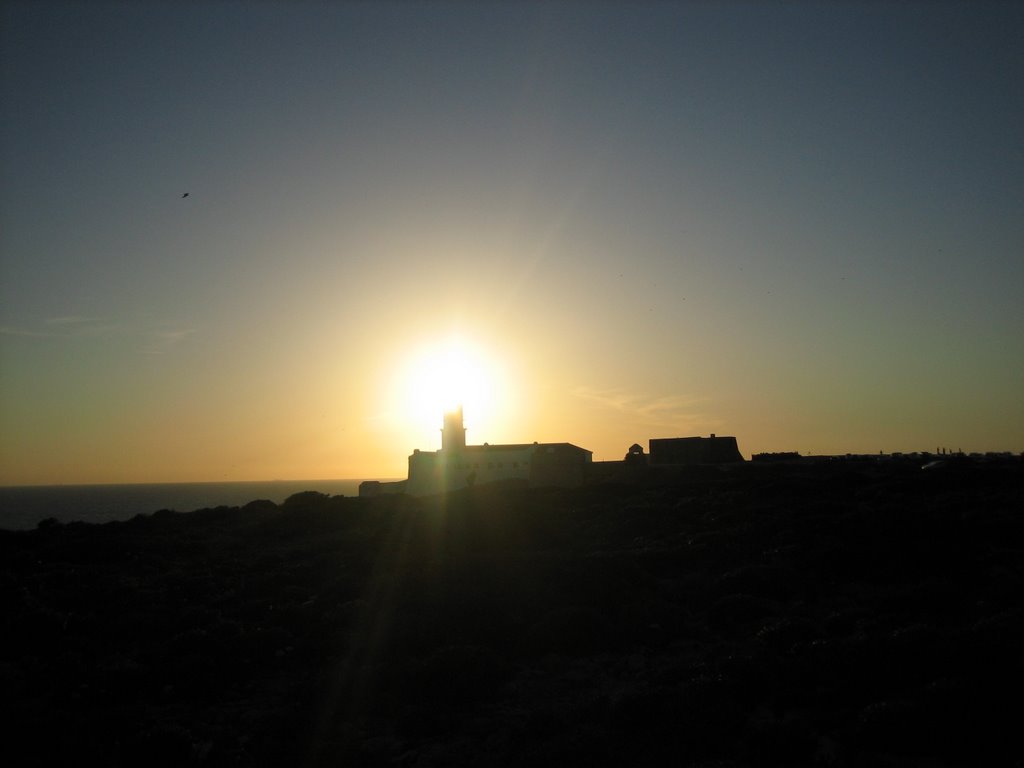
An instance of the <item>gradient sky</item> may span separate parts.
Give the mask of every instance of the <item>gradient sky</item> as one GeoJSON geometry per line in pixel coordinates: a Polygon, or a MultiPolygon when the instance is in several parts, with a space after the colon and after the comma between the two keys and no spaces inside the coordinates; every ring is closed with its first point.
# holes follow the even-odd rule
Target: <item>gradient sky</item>
{"type": "Polygon", "coordinates": [[[7,3],[2,4],[0,143],[0,484],[402,477],[410,450],[439,448],[440,406],[419,401],[452,343],[464,350],[488,394],[467,394],[469,442],[569,441],[615,460],[635,441],[710,433],[737,435],[742,453],[791,450],[809,453],[1024,450],[1024,6],[1019,3],[518,3],[7,3]]]}

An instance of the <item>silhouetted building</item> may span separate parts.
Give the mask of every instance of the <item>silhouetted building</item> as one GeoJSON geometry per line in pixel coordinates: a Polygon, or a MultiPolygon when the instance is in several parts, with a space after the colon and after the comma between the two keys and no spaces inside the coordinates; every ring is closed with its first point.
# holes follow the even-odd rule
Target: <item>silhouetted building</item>
{"type": "Polygon", "coordinates": [[[648,458],[641,445],[635,443],[629,447],[623,460],[627,465],[636,466],[644,466],[647,464],[648,458]]]}
{"type": "Polygon", "coordinates": [[[735,437],[694,437],[655,439],[649,440],[649,453],[645,454],[641,444],[631,444],[623,460],[595,462],[590,451],[569,443],[540,443],[467,445],[462,406],[444,415],[440,450],[431,451],[415,450],[408,458],[407,480],[392,482],[366,481],[359,486],[360,497],[393,494],[430,495],[478,485],[503,482],[531,487],[572,487],[588,483],[615,482],[643,482],[662,468],[708,464],[743,463],[735,437]]]}
{"type": "Polygon", "coordinates": [[[420,496],[455,490],[476,485],[498,482],[520,483],[529,487],[563,486],[570,487],[581,485],[586,477],[586,470],[592,459],[592,452],[569,443],[545,443],[484,445],[466,445],[462,408],[444,415],[441,450],[432,451],[415,450],[408,460],[408,480],[393,483],[365,482],[360,485],[360,496],[368,496],[398,493],[420,496]]]}
{"type": "Polygon", "coordinates": [[[677,466],[703,464],[716,464],[744,462],[743,458],[738,449],[736,438],[731,436],[721,437],[711,434],[709,438],[697,437],[649,439],[649,466],[677,466]]]}
{"type": "Polygon", "coordinates": [[[466,431],[463,425],[463,413],[461,404],[455,411],[449,412],[444,414],[442,434],[442,450],[447,451],[454,451],[466,449],[466,431]]]}

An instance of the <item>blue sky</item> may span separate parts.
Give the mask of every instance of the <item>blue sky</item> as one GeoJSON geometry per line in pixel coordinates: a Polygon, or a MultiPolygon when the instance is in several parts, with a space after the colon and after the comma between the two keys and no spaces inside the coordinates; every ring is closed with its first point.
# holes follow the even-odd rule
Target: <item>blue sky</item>
{"type": "Polygon", "coordinates": [[[308,3],[70,4],[13,2],[3,5],[0,121],[0,483],[399,476],[412,447],[433,448],[440,420],[405,408],[415,350],[454,336],[467,342],[495,378],[487,412],[466,410],[471,441],[569,440],[611,459],[646,438],[717,432],[737,435],[744,453],[764,451],[1024,450],[1024,57],[1021,6],[995,3],[508,3],[308,3]]]}

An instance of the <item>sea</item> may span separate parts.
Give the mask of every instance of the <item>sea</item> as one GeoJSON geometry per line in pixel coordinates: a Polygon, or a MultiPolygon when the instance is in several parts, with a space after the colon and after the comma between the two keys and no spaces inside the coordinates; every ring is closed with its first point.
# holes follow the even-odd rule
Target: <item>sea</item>
{"type": "Polygon", "coordinates": [[[53,518],[61,522],[79,521],[97,523],[129,519],[139,514],[148,514],[165,509],[183,512],[220,506],[243,506],[251,501],[265,499],[279,504],[293,494],[305,491],[316,491],[332,496],[357,496],[360,480],[333,479],[325,480],[132,484],[88,485],[12,486],[0,487],[0,529],[21,530],[34,528],[44,519],[53,518]]]}

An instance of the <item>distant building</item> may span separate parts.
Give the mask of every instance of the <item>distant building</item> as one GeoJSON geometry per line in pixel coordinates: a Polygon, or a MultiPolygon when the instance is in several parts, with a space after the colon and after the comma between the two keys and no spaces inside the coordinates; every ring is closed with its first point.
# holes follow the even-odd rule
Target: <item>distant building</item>
{"type": "Polygon", "coordinates": [[[708,437],[694,437],[655,439],[649,439],[649,457],[648,462],[650,466],[679,466],[705,464],[739,463],[745,461],[739,451],[736,437],[711,435],[708,437]]]}
{"type": "Polygon", "coordinates": [[[569,443],[549,443],[482,445],[467,445],[462,408],[445,415],[440,449],[435,451],[415,450],[408,460],[408,480],[395,483],[363,483],[360,487],[360,496],[406,493],[413,496],[422,496],[502,481],[517,483],[530,487],[564,486],[569,487],[581,485],[587,477],[587,467],[592,463],[592,452],[569,443]]]}
{"type": "Polygon", "coordinates": [[[444,415],[440,449],[432,451],[415,450],[408,458],[408,479],[395,482],[366,481],[359,486],[360,497],[396,494],[426,496],[480,485],[505,482],[530,487],[573,487],[589,483],[622,482],[631,483],[662,476],[675,467],[744,462],[735,437],[721,436],[650,439],[647,455],[640,444],[631,445],[622,461],[593,461],[592,452],[570,443],[536,443],[467,445],[462,406],[444,415]]]}

